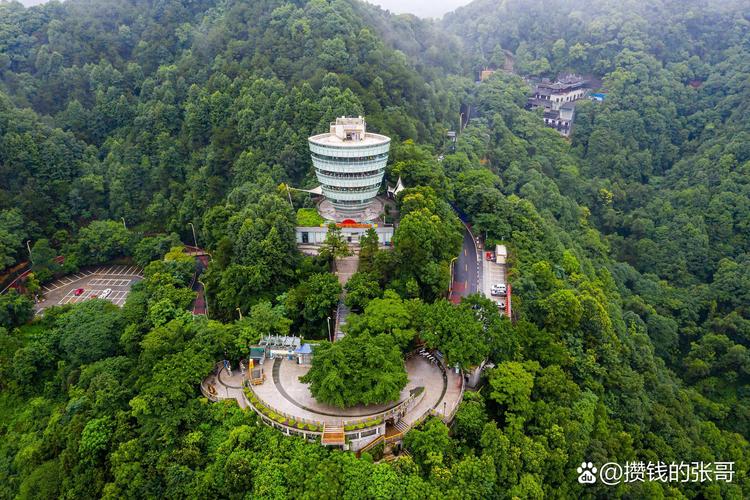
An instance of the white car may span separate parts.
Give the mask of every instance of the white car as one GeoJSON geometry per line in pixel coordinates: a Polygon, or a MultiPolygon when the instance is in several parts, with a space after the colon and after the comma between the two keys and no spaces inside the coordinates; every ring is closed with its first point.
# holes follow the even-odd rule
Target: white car
{"type": "Polygon", "coordinates": [[[491,295],[496,296],[503,296],[507,294],[507,286],[504,284],[494,284],[491,288],[491,295]]]}
{"type": "Polygon", "coordinates": [[[99,296],[99,298],[105,299],[106,298],[111,294],[112,290],[110,289],[105,289],[104,292],[103,290],[99,296]]]}

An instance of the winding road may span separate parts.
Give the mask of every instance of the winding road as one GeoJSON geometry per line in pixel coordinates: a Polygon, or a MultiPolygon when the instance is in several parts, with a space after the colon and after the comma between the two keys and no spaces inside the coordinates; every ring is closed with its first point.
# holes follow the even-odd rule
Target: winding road
{"type": "Polygon", "coordinates": [[[465,226],[461,251],[458,257],[454,262],[453,275],[453,282],[451,288],[450,300],[455,303],[460,302],[461,298],[477,292],[480,290],[479,283],[481,275],[481,255],[478,254],[477,247],[472,234],[467,226],[465,226]]]}

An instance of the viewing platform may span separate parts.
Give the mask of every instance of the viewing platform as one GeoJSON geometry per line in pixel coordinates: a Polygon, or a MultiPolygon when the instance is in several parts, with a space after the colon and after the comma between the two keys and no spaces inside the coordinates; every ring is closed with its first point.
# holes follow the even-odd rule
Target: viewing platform
{"type": "Polygon", "coordinates": [[[463,396],[464,386],[463,376],[451,369],[446,369],[436,357],[426,352],[411,354],[405,362],[408,378],[408,382],[401,392],[399,400],[379,405],[359,405],[347,408],[340,408],[318,402],[311,393],[308,385],[299,380],[311,367],[279,356],[264,365],[271,373],[266,382],[258,385],[245,384],[245,376],[237,369],[230,375],[222,365],[218,364],[216,370],[201,385],[202,393],[211,401],[235,399],[241,407],[251,409],[257,413],[263,422],[289,435],[301,436],[325,445],[336,445],[356,452],[380,436],[386,437],[387,429],[397,428],[399,437],[432,415],[449,422],[453,417],[463,396]],[[345,440],[342,445],[340,434],[341,429],[345,440]]]}

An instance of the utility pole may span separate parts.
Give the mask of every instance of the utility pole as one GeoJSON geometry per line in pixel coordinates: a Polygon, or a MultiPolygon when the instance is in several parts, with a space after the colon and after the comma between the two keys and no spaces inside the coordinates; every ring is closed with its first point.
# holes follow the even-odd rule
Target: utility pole
{"type": "Polygon", "coordinates": [[[121,217],[121,220],[125,229],[127,229],[127,227],[124,217],[121,217]]]}
{"type": "Polygon", "coordinates": [[[291,198],[290,189],[288,185],[286,185],[288,197],[292,211],[294,208],[294,206],[291,198]]]}
{"type": "Polygon", "coordinates": [[[331,318],[329,315],[327,318],[327,325],[328,329],[329,341],[333,342],[333,339],[331,333],[331,326],[330,324],[331,318]]]}
{"type": "Polygon", "coordinates": [[[33,261],[32,254],[30,246],[30,241],[32,240],[27,240],[26,243],[27,248],[29,256],[30,261],[33,266],[33,261]]]}
{"type": "Polygon", "coordinates": [[[198,280],[198,282],[202,285],[203,289],[205,307],[206,311],[206,318],[209,318],[209,311],[207,295],[207,288],[205,284],[202,281],[198,280]]]}
{"type": "Polygon", "coordinates": [[[189,225],[191,226],[192,232],[194,239],[194,245],[196,249],[198,248],[197,244],[197,240],[194,226],[192,222],[188,222],[189,225]]]}
{"type": "Polygon", "coordinates": [[[450,274],[449,293],[453,292],[452,291],[452,285],[454,278],[454,271],[453,273],[454,267],[454,263],[458,258],[459,257],[456,257],[452,258],[449,265],[450,267],[450,274]]]}

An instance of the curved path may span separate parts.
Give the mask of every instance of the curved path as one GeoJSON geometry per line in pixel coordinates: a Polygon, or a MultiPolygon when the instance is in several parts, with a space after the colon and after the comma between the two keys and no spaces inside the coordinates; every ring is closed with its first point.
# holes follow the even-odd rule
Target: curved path
{"type": "MultiPolygon", "coordinates": [[[[366,417],[386,411],[399,403],[392,403],[384,405],[361,405],[344,409],[322,404],[315,400],[309,390],[309,386],[299,381],[299,377],[305,374],[310,368],[306,365],[299,365],[293,361],[277,358],[274,362],[271,379],[253,388],[257,396],[268,406],[278,411],[303,419],[309,419],[336,425],[343,420],[366,417]]],[[[404,418],[414,422],[424,413],[442,404],[442,400],[450,395],[450,383],[446,383],[440,369],[423,358],[417,356],[406,361],[406,366],[410,381],[402,391],[399,401],[407,399],[413,391],[420,387],[424,387],[424,395],[404,418]]],[[[455,404],[451,403],[449,409],[455,404]]]]}
{"type": "Polygon", "coordinates": [[[479,248],[479,245],[469,227],[463,220],[464,230],[461,252],[453,263],[452,271],[452,280],[450,288],[450,300],[454,303],[459,303],[463,297],[479,292],[481,293],[482,269],[482,263],[483,256],[479,248]]]}
{"type": "MultiPolygon", "coordinates": [[[[279,393],[290,402],[297,407],[310,412],[322,415],[340,418],[346,410],[338,409],[332,412],[319,408],[311,408],[300,403],[290,396],[282,384],[280,374],[282,362],[282,358],[276,358],[272,370],[272,376],[274,384],[279,393]]],[[[364,417],[375,416],[383,412],[391,409],[397,406],[405,400],[402,398],[397,402],[393,403],[389,406],[382,407],[381,405],[376,405],[366,406],[362,409],[368,409],[373,410],[368,414],[357,414],[357,417],[364,417]]],[[[416,388],[408,392],[410,396],[416,389],[416,388]]],[[[444,387],[443,393],[446,391],[444,387]]]]}
{"type": "MultiPolygon", "coordinates": [[[[343,409],[319,403],[311,395],[308,385],[300,382],[299,378],[309,370],[309,365],[299,365],[294,361],[276,357],[271,368],[272,376],[267,379],[265,383],[252,387],[258,398],[271,408],[302,420],[306,419],[332,425],[340,425],[342,420],[364,418],[384,412],[393,407],[394,403],[383,405],[361,405],[343,409]]],[[[410,381],[402,391],[399,401],[403,401],[418,387],[424,388],[424,395],[403,417],[403,421],[410,426],[421,420],[426,413],[433,411],[450,415],[459,403],[462,393],[462,376],[449,369],[444,375],[439,368],[420,356],[414,356],[405,362],[410,381]]],[[[242,387],[243,380],[239,370],[234,370],[231,376],[222,368],[218,375],[211,375],[204,383],[215,386],[217,399],[236,399],[242,407],[247,406],[242,387]]],[[[268,370],[267,364],[263,367],[268,370]]]]}

